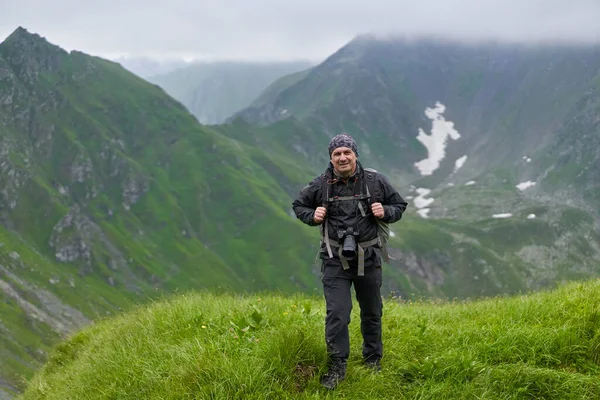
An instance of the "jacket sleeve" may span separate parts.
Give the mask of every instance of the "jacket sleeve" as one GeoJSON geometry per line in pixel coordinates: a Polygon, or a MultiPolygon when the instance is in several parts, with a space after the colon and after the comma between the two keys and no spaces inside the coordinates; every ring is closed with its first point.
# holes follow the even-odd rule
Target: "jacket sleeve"
{"type": "Polygon", "coordinates": [[[321,196],[320,194],[321,190],[321,177],[319,176],[312,180],[309,184],[302,189],[292,204],[293,209],[296,217],[304,223],[310,226],[320,225],[313,220],[315,209],[321,204],[319,204],[321,196]]]}
{"type": "Polygon", "coordinates": [[[391,184],[385,176],[380,174],[380,183],[383,196],[382,204],[384,209],[384,216],[381,221],[388,223],[392,223],[396,222],[402,218],[402,216],[408,205],[406,201],[391,184]]]}

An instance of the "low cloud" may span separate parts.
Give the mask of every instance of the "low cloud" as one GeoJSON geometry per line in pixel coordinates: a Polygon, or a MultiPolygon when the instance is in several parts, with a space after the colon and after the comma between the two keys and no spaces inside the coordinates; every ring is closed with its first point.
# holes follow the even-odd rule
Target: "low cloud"
{"type": "Polygon", "coordinates": [[[49,41],[69,50],[74,49],[105,56],[127,55],[216,59],[299,59],[322,60],[358,34],[371,32],[406,36],[433,35],[465,39],[493,39],[531,42],[548,40],[586,42],[600,42],[600,0],[565,1],[561,0],[493,0],[484,2],[479,0],[433,0],[426,2],[387,0],[358,1],[348,0],[301,0],[284,2],[277,0],[220,0],[120,1],[84,2],[72,0],[4,0],[0,17],[0,39],[4,38],[19,26],[46,37],[49,41]]]}

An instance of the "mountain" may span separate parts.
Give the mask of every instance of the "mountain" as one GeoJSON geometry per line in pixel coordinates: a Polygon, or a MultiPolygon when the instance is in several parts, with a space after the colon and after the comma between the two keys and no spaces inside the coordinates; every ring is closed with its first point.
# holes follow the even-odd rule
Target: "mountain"
{"type": "Polygon", "coordinates": [[[0,340],[0,386],[11,391],[44,359],[47,350],[60,338],[92,320],[175,290],[221,287],[225,290],[312,290],[318,281],[310,266],[312,256],[305,249],[315,249],[315,233],[290,215],[292,198],[287,188],[301,186],[310,176],[299,171],[282,156],[268,156],[256,148],[231,139],[213,129],[199,125],[191,114],[163,91],[115,63],[75,51],[69,53],[20,27],[0,45],[0,212],[0,285],[1,307],[0,340]]]}
{"type": "MultiPolygon", "coordinates": [[[[380,39],[365,35],[356,38],[306,73],[286,78],[275,84],[250,106],[229,119],[242,118],[253,123],[266,124],[293,117],[317,130],[325,132],[319,145],[334,133],[347,131],[355,136],[363,148],[363,159],[373,166],[393,172],[398,181],[407,184],[436,186],[447,183],[468,182],[473,178],[521,162],[524,157],[537,161],[546,147],[575,119],[584,101],[594,110],[593,98],[597,97],[600,62],[600,46],[554,45],[537,46],[495,43],[465,43],[435,40],[380,39]],[[455,161],[466,155],[468,161],[454,174],[455,161]],[[431,153],[421,139],[432,141],[431,153]],[[433,127],[437,132],[432,138],[426,139],[433,127]]],[[[580,128],[594,133],[594,121],[589,119],[580,128]]]]}
{"type": "Polygon", "coordinates": [[[233,62],[216,62],[198,63],[167,73],[148,77],[147,80],[160,86],[169,94],[184,104],[193,115],[203,124],[219,124],[236,112],[248,106],[268,86],[282,76],[309,68],[311,64],[303,61],[283,62],[233,62]]]}

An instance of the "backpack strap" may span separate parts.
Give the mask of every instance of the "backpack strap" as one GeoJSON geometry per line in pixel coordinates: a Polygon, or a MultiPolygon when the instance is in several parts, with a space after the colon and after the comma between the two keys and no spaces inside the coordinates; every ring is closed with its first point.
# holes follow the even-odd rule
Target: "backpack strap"
{"type": "MultiPolygon", "coordinates": [[[[367,194],[373,193],[369,200],[369,205],[375,202],[379,202],[383,201],[383,196],[381,192],[381,188],[376,183],[375,177],[378,171],[372,168],[364,168],[365,174],[365,178],[364,180],[367,194]]],[[[379,219],[376,219],[378,224],[378,232],[383,232],[384,239],[381,239],[383,235],[377,234],[380,239],[379,245],[384,261],[390,262],[391,258],[387,250],[387,237],[389,234],[389,227],[387,223],[383,222],[379,219]]]]}
{"type": "MultiPolygon", "coordinates": [[[[329,258],[333,258],[333,253],[332,253],[328,230],[328,213],[329,209],[328,205],[329,195],[329,177],[325,171],[321,176],[321,204],[326,210],[325,218],[324,222],[321,226],[321,239],[320,244],[325,243],[329,258]]],[[[320,245],[317,254],[317,259],[320,252],[320,245]]]]}
{"type": "Polygon", "coordinates": [[[363,180],[366,188],[365,190],[367,194],[373,193],[373,196],[370,196],[369,205],[375,202],[380,202],[382,199],[380,188],[376,185],[375,176],[377,172],[374,168],[364,168],[365,173],[364,174],[364,178],[363,180]]]}

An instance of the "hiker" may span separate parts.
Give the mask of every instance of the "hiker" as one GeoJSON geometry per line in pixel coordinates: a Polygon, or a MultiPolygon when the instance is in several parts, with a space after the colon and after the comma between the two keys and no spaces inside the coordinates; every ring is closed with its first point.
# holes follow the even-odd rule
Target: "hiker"
{"type": "Polygon", "coordinates": [[[326,171],[312,180],[298,195],[292,204],[296,217],[309,226],[320,226],[321,244],[319,254],[321,261],[321,277],[326,302],[325,337],[328,359],[328,372],[322,377],[321,384],[332,390],[345,376],[350,346],[348,329],[352,306],[351,287],[353,283],[360,309],[361,331],[363,339],[362,356],[366,365],[377,370],[381,369],[380,362],[383,355],[381,318],[382,314],[382,300],[380,292],[382,281],[382,255],[387,256],[385,249],[387,224],[399,221],[408,204],[391,185],[386,177],[372,169],[364,169],[359,161],[356,143],[350,135],[342,133],[332,138],[328,147],[330,159],[326,171]]]}

